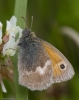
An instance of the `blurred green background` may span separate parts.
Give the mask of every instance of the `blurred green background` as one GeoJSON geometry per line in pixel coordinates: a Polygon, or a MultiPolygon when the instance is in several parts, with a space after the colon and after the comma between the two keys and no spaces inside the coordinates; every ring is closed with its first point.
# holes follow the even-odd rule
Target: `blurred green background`
{"type": "MultiPolygon", "coordinates": [[[[37,91],[31,92],[33,91],[28,90],[28,100],[79,100],[79,49],[75,42],[70,37],[61,34],[60,29],[63,26],[67,26],[71,27],[77,31],[79,32],[79,0],[28,0],[27,7],[27,12],[26,17],[27,21],[27,25],[30,29],[31,23],[31,16],[33,16],[34,17],[33,22],[32,29],[36,34],[39,37],[47,41],[53,45],[57,48],[66,56],[73,66],[75,71],[75,76],[70,80],[69,81],[57,84],[53,84],[49,89],[39,92],[41,91],[37,91]]],[[[5,32],[6,24],[6,20],[9,20],[14,13],[15,0],[0,0],[0,20],[3,24],[3,33],[5,32]]],[[[6,87],[8,92],[7,93],[3,93],[3,97],[5,98],[8,97],[15,98],[15,90],[14,83],[10,82],[11,81],[4,80],[4,83],[6,87]]]]}

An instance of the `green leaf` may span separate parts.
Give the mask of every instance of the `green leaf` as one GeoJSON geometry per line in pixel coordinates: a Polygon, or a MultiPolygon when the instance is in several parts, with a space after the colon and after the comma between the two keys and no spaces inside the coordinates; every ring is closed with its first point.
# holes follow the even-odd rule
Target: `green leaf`
{"type": "MultiPolygon", "coordinates": [[[[14,15],[16,16],[17,20],[17,25],[18,25],[22,28],[26,27],[25,26],[25,21],[20,17],[24,16],[22,17],[26,18],[26,12],[27,4],[27,0],[16,0],[15,2],[15,6],[14,15]]],[[[18,55],[16,54],[13,59],[14,61],[14,73],[15,81],[16,95],[16,100],[28,100],[28,93],[26,88],[21,86],[20,84],[19,86],[18,79],[19,76],[18,75],[18,70],[17,65],[18,67],[17,62],[18,61],[14,58],[17,58],[18,55]]]]}
{"type": "Polygon", "coordinates": [[[22,28],[24,28],[26,23],[25,24],[25,20],[24,22],[21,17],[24,17],[26,20],[26,15],[27,3],[28,0],[16,0],[15,3],[15,7],[14,14],[17,18],[17,24],[22,28]]]}

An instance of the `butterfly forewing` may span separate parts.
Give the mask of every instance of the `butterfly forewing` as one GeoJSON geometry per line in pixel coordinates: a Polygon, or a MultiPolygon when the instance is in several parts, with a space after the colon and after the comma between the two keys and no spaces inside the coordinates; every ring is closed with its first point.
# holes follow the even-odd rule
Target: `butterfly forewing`
{"type": "Polygon", "coordinates": [[[42,43],[51,60],[52,62],[53,78],[53,82],[57,82],[66,81],[72,78],[74,74],[74,71],[72,65],[70,63],[62,53],[53,46],[50,44],[44,41],[42,43]]]}

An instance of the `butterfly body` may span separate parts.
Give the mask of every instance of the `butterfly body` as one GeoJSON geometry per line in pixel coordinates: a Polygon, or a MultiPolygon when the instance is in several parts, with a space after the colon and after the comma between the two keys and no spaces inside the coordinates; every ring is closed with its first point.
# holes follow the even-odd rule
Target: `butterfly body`
{"type": "Polygon", "coordinates": [[[18,63],[19,80],[19,84],[20,84],[32,90],[41,90],[46,89],[50,86],[51,86],[52,83],[57,83],[59,82],[68,80],[72,78],[74,74],[74,71],[71,65],[68,61],[59,50],[58,50],[50,44],[41,39],[37,38],[34,33],[33,33],[28,29],[24,29],[22,33],[22,36],[19,42],[18,46],[19,46],[18,63]]]}

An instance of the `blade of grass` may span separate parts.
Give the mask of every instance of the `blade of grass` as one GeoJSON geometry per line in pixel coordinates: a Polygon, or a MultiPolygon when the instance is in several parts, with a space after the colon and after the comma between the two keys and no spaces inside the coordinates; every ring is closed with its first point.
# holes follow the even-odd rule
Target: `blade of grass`
{"type": "Polygon", "coordinates": [[[24,28],[26,23],[24,23],[26,22],[22,20],[21,17],[24,17],[26,20],[26,15],[27,3],[28,0],[16,0],[15,2],[15,6],[14,15],[17,17],[18,21],[17,19],[17,24],[22,28],[24,28]]]}
{"type": "MultiPolygon", "coordinates": [[[[13,59],[14,61],[14,67],[15,65],[14,70],[15,83],[16,93],[16,100],[28,100],[28,92],[26,88],[19,85],[18,80],[18,76],[19,78],[18,74],[18,70],[17,65],[18,67],[17,62],[18,61],[14,58],[17,58],[18,55],[16,54],[13,59]]],[[[17,25],[18,25],[22,28],[26,27],[25,26],[25,21],[22,20],[21,17],[22,16],[26,18],[26,12],[27,4],[27,0],[16,0],[15,2],[15,6],[14,15],[16,16],[17,20],[17,25]]]]}

